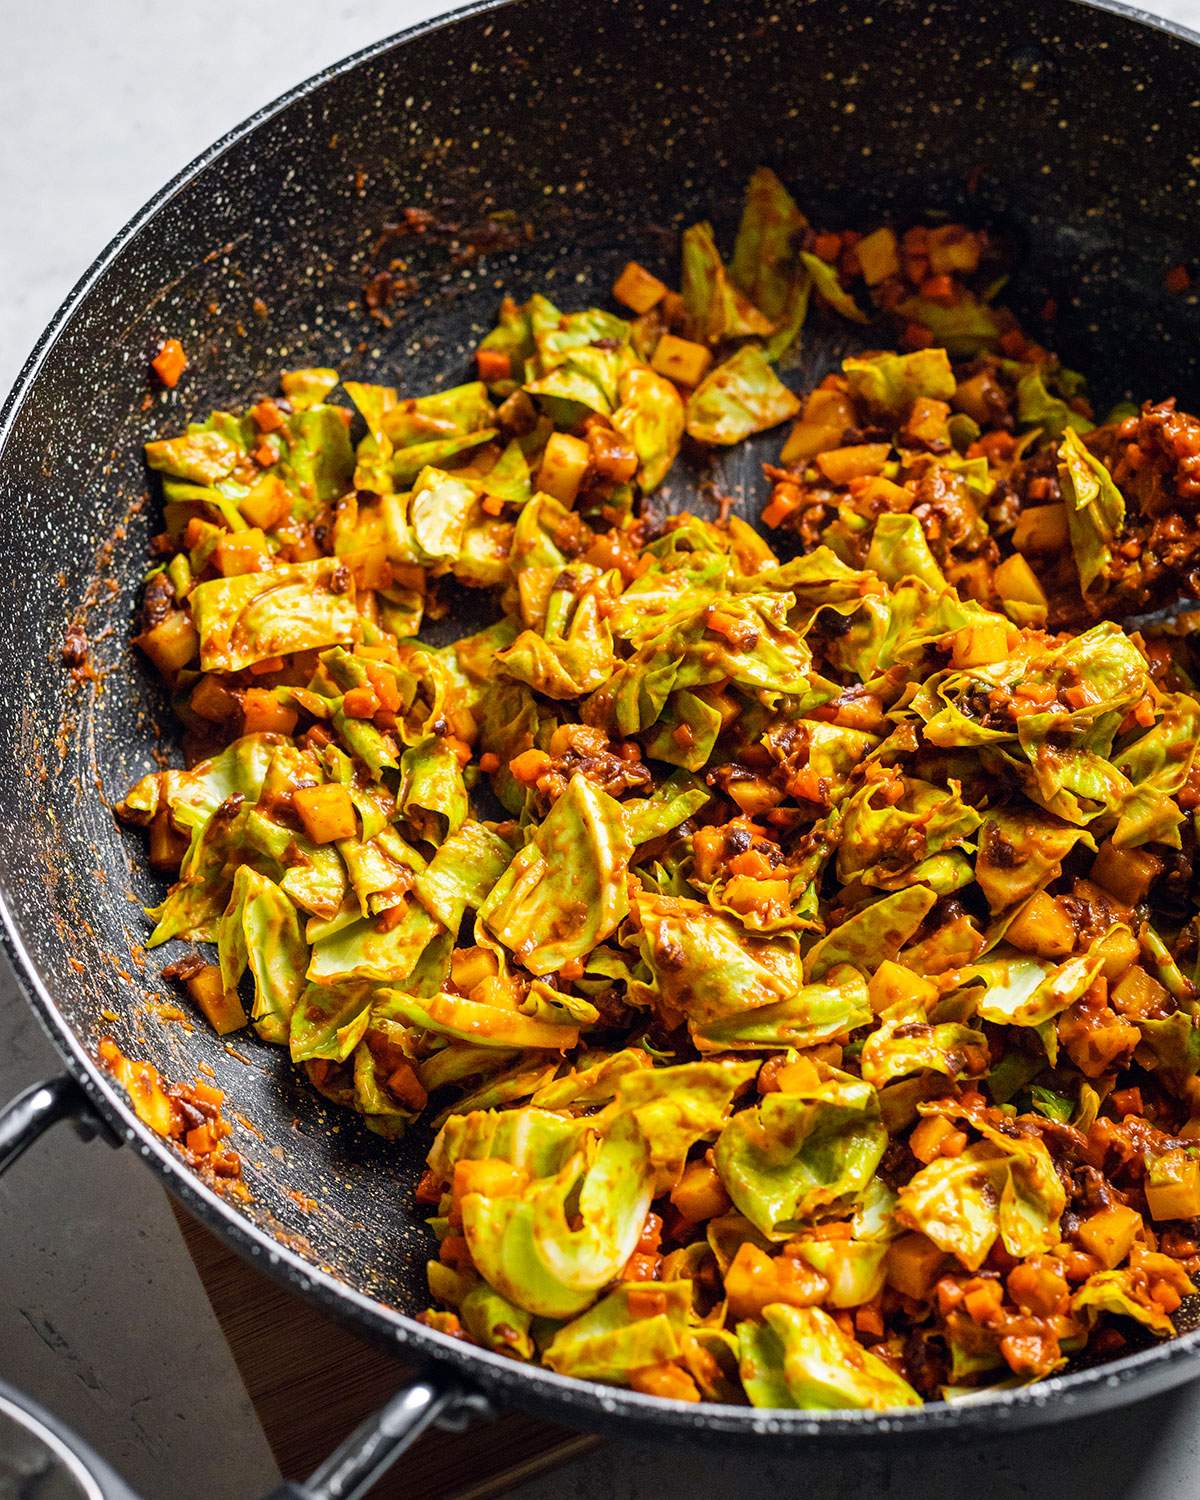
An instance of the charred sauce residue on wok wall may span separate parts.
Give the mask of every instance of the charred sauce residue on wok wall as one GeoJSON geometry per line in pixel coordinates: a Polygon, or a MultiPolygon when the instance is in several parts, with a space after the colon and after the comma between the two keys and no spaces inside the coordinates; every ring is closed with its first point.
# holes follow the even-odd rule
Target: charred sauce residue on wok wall
{"type": "Polygon", "coordinates": [[[778,180],[756,173],[729,265],[703,224],[686,232],[681,291],[634,265],[617,282],[624,314],[509,303],[477,354],[479,381],[426,397],[347,382],[367,432],[354,446],[332,369],[285,375],[282,396],[148,446],[169,507],[140,643],[171,683],[195,763],[139,782],[121,810],[148,828],[159,868],[187,859],[154,936],[219,940],[219,960],[186,976],[194,1000],[222,1033],[245,1026],[242,974],[259,1036],[289,1046],[318,1089],[392,1135],[429,1108],[441,1124],[421,1186],[441,1247],[430,1268],[434,1326],[556,1370],[672,1397],[883,1409],[1050,1373],[1081,1346],[1112,1352],[1139,1326],[1165,1335],[1196,1263],[1195,940],[1190,884],[1196,707],[1184,643],[1128,635],[1107,619],[1190,588],[1195,421],[1165,406],[1114,413],[1097,428],[1082,385],[993,301],[1003,267],[986,237],[954,223],[846,234],[809,227],[778,180]],[[782,563],[744,522],[636,518],[684,445],[726,446],[792,418],[763,518],[800,552],[782,563]],[[853,357],[800,401],[775,374],[808,320],[868,321],[896,351],[853,357]],[[454,585],[494,590],[502,617],[477,636],[431,651],[412,638],[452,606],[454,585]]]}

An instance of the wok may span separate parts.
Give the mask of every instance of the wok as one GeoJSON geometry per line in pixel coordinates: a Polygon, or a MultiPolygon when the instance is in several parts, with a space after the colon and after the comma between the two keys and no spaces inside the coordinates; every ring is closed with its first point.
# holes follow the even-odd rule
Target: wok
{"type": "MultiPolygon", "coordinates": [[[[985,10],[941,0],[841,7],[830,0],[599,0],[569,9],[555,0],[514,0],[418,27],[331,68],[255,116],[186,169],[121,232],[74,290],[34,351],[0,417],[0,576],[6,592],[0,647],[0,861],[4,939],[29,999],[64,1058],[64,1075],[20,1099],[0,1121],[0,1157],[12,1157],[51,1121],[72,1113],[135,1150],[190,1211],[261,1268],[428,1369],[385,1413],[326,1494],[341,1494],[433,1412],[484,1397],[597,1429],[720,1442],[783,1445],[1028,1426],[1146,1396],[1192,1376],[1200,1332],[992,1399],[894,1414],[787,1412],[670,1403],[522,1366],[417,1325],[430,1237],[411,1197],[428,1138],[386,1144],[324,1105],[277,1049],[159,1022],[149,1001],[170,950],[145,958],[140,906],[161,896],[136,837],[118,829],[108,805],[147,769],[167,705],[126,646],[156,519],[140,454],[143,441],[221,405],[246,405],[286,367],[317,362],[419,393],[461,377],[504,288],[520,298],[539,288],[569,306],[602,298],[628,256],[674,273],[677,227],[708,214],[727,230],[752,167],[773,165],[816,223],[856,224],[941,210],[1002,233],[1015,252],[1008,299],[1032,324],[1049,296],[1059,311],[1044,339],[1091,376],[1101,402],[1122,395],[1200,397],[1200,306],[1164,288],[1164,273],[1193,249],[1200,53],[1190,33],[1115,5],[996,0],[985,10]],[[239,1207],[214,1194],[137,1117],[94,1059],[102,1035],[178,1080],[210,1067],[234,1114],[252,1121],[262,1139],[241,1138],[252,1203],[239,1207]],[[148,399],[147,360],[165,336],[180,337],[193,363],[177,391],[148,399]],[[94,673],[81,679],[60,664],[67,621],[87,630],[94,673]],[[388,233],[412,206],[434,212],[424,235],[388,233]]],[[[775,439],[728,457],[716,478],[750,515],[764,498],[756,467],[775,439]]],[[[800,387],[845,351],[829,336],[806,337],[800,387]]],[[[700,506],[701,474],[683,471],[665,499],[700,506]]]]}

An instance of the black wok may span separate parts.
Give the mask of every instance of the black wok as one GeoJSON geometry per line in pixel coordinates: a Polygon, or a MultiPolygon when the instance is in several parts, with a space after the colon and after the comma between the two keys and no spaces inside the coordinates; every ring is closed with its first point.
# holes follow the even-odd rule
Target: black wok
{"type": "MultiPolygon", "coordinates": [[[[883,1416],[677,1405],[519,1365],[418,1326],[430,1237],[411,1200],[427,1140],[385,1144],[321,1103],[277,1049],[160,1023],[146,1004],[167,951],[141,962],[142,903],[161,893],[106,805],[147,769],[166,705],[126,648],[155,518],[140,454],[144,439],[273,387],[281,366],[317,362],[417,392],[464,376],[470,349],[492,321],[501,286],[522,297],[541,287],[568,306],[601,298],[628,255],[674,273],[676,227],[701,214],[727,223],[753,165],[774,165],[816,222],[843,224],[941,209],[1004,233],[1016,255],[1009,300],[1034,323],[1048,296],[1060,311],[1045,340],[1091,375],[1101,401],[1122,395],[1200,397],[1200,306],[1164,288],[1164,273],[1194,250],[1200,54],[1191,35],[1128,10],[1055,0],[993,0],[988,9],[934,0],[841,5],[825,0],[744,3],[518,0],[423,26],[336,66],[254,117],[181,174],[119,235],[73,292],[34,352],[0,418],[0,571],[5,603],[0,645],[0,855],[5,940],[30,1000],[63,1056],[67,1075],[0,1121],[0,1154],[13,1154],[48,1120],[86,1107],[93,1125],[131,1144],[185,1205],[248,1258],[366,1332],[428,1363],[428,1380],[389,1421],[432,1412],[439,1391],[472,1391],[596,1429],[758,1443],[1023,1427],[1145,1396],[1192,1376],[1200,1332],[986,1401],[883,1416]],[[236,1113],[254,1122],[263,1139],[242,1138],[250,1207],[217,1198],[141,1123],[94,1060],[101,1035],[178,1080],[208,1064],[236,1113]],[[180,337],[193,362],[180,388],[147,404],[147,360],[164,336],[180,337]],[[367,314],[363,287],[399,256],[404,284],[385,321],[367,314]],[[59,660],[68,618],[86,628],[97,680],[76,681],[59,660]],[[439,228],[422,236],[385,236],[407,206],[433,209],[439,228]],[[304,1215],[289,1190],[321,1205],[304,1215]]],[[[721,478],[753,510],[761,451],[735,454],[721,478]]],[[[840,352],[820,334],[807,343],[801,385],[840,352]]],[[[683,473],[669,498],[688,504],[698,476],[683,473]]]]}

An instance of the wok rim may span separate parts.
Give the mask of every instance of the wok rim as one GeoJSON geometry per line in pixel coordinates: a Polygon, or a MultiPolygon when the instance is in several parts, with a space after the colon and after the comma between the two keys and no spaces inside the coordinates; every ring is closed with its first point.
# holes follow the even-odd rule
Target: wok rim
{"type": "MultiPolygon", "coordinates": [[[[782,1448],[803,1440],[866,1441],[1020,1430],[1150,1397],[1199,1374],[1200,1328],[1097,1366],[984,1398],[879,1413],[866,1410],[769,1410],[718,1403],[670,1401],[524,1364],[442,1334],[308,1262],[203,1183],[161,1137],[143,1125],[68,1024],[28,954],[0,872],[0,940],[23,995],[71,1074],[104,1119],[157,1172],[168,1191],[236,1253],[282,1285],[306,1297],[377,1344],[391,1344],[478,1385],[507,1404],[579,1424],[588,1429],[637,1429],[643,1434],[773,1440],[782,1448]]],[[[0,478],[15,421],[33,393],[44,362],[96,284],[174,197],[240,142],[321,87],[406,44],[476,16],[504,11],[521,0],[474,0],[375,41],[333,62],[257,109],[184,166],[131,216],[79,277],[35,343],[0,410],[0,478]]],[[[1200,31],[1117,0],[1069,0],[1076,4],[1200,47],[1200,31]]]]}

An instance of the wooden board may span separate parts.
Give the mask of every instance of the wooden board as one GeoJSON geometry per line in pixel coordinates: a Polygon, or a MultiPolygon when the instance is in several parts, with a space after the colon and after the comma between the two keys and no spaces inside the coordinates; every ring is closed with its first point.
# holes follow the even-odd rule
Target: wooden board
{"type": "MultiPolygon", "coordinates": [[[[352,1429],[406,1381],[404,1363],[364,1341],[300,1297],[268,1279],[226,1247],[177,1205],[173,1205],[185,1240],[282,1473],[289,1479],[303,1479],[352,1429]]],[[[429,1431],[370,1492],[372,1500],[483,1500],[593,1447],[600,1439],[530,1417],[510,1413],[457,1434],[429,1431]]]]}

